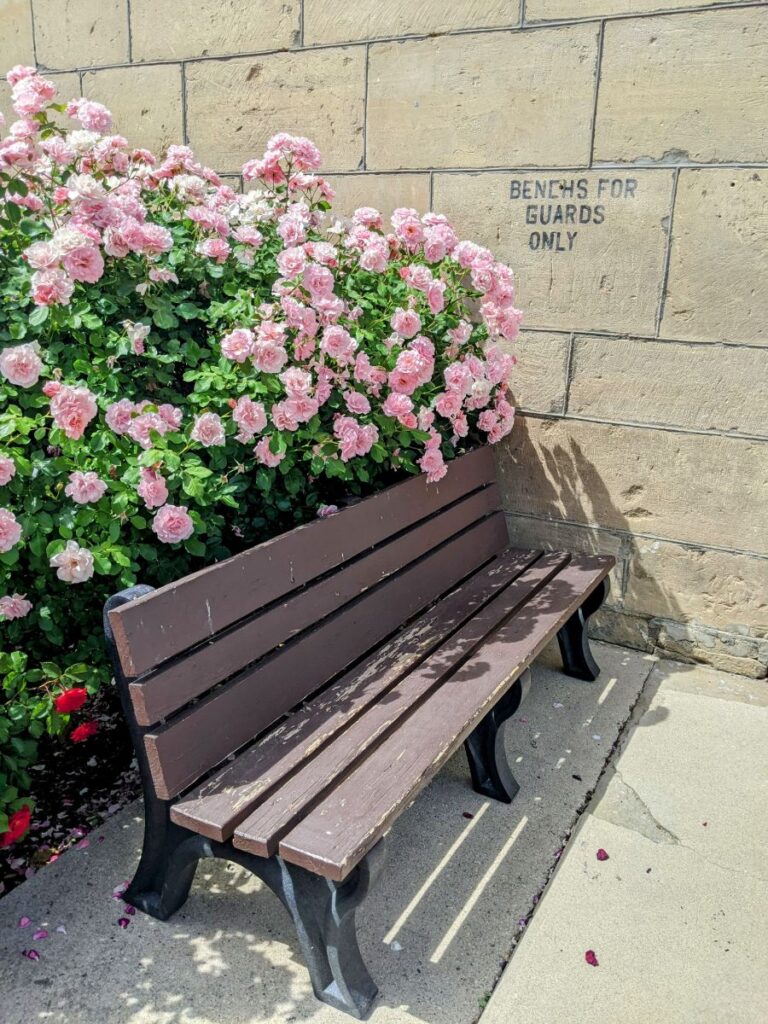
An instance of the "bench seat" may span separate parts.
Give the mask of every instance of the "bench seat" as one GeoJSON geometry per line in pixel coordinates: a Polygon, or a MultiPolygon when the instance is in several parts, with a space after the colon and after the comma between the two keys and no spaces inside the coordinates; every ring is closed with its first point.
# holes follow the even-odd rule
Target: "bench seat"
{"type": "Polygon", "coordinates": [[[451,462],[447,475],[437,486],[415,477],[157,590],[141,585],[115,595],[105,604],[105,634],[144,786],[145,834],[141,860],[125,899],[153,917],[166,920],[186,901],[201,857],[223,857],[242,865],[266,882],[291,914],[318,998],[357,1017],[364,1016],[377,992],[356,945],[355,914],[381,867],[384,837],[398,817],[463,742],[473,787],[485,795],[508,803],[518,790],[504,748],[503,725],[520,705],[530,681],[529,665],[546,644],[557,636],[566,673],[588,680],[599,674],[587,641],[586,622],[604,600],[613,558],[510,548],[491,452],[487,448],[472,451],[451,462]]]}
{"type": "Polygon", "coordinates": [[[316,698],[172,806],[172,821],[221,842],[233,838],[234,846],[264,857],[276,855],[332,879],[342,881],[373,846],[488,712],[525,672],[529,664],[604,577],[611,564],[606,558],[509,549],[489,564],[316,698]]]}

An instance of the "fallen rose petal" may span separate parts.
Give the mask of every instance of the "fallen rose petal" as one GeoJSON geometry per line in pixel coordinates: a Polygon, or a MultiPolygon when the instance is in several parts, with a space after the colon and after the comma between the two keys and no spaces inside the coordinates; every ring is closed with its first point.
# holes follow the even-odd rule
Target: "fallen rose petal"
{"type": "Polygon", "coordinates": [[[472,819],[474,816],[471,812],[465,811],[463,813],[462,811],[462,816],[467,819],[472,819]]]}
{"type": "Polygon", "coordinates": [[[599,962],[595,953],[593,950],[586,951],[584,956],[586,963],[591,966],[595,967],[599,966],[599,962]]]}
{"type": "Polygon", "coordinates": [[[33,940],[38,940],[47,938],[50,935],[46,929],[39,929],[33,933],[33,940]]]}
{"type": "Polygon", "coordinates": [[[128,905],[124,905],[124,913],[131,916],[135,915],[136,911],[135,907],[128,905]]]}
{"type": "Polygon", "coordinates": [[[34,949],[30,949],[28,950],[23,950],[21,954],[28,959],[34,961],[40,960],[40,954],[34,949]]]}
{"type": "Polygon", "coordinates": [[[558,709],[560,709],[564,707],[564,706],[561,702],[555,701],[557,702],[553,702],[553,708],[558,709]]]}
{"type": "Polygon", "coordinates": [[[596,854],[597,861],[605,861],[609,859],[608,853],[602,848],[599,848],[596,854]]]}
{"type": "Polygon", "coordinates": [[[130,923],[128,917],[120,917],[117,922],[118,926],[123,929],[127,929],[130,923]]]}
{"type": "Polygon", "coordinates": [[[83,849],[88,848],[90,844],[90,839],[85,838],[79,841],[76,845],[76,849],[83,849]]]}
{"type": "Polygon", "coordinates": [[[26,916],[22,916],[18,922],[18,927],[23,928],[28,927],[31,923],[31,919],[26,916]]]}
{"type": "Polygon", "coordinates": [[[66,929],[64,925],[60,925],[56,927],[56,932],[59,933],[66,935],[67,933],[66,929]]]}

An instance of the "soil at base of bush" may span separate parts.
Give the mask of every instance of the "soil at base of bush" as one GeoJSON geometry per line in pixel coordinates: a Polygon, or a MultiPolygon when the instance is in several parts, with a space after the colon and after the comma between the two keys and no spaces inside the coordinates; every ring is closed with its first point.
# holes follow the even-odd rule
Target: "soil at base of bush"
{"type": "Polygon", "coordinates": [[[21,841],[0,851],[0,898],[70,847],[99,840],[90,833],[140,793],[139,774],[115,689],[110,686],[104,688],[88,702],[89,718],[98,721],[99,731],[85,742],[74,744],[66,740],[43,739],[40,743],[39,761],[30,771],[34,804],[30,829],[21,841]]]}

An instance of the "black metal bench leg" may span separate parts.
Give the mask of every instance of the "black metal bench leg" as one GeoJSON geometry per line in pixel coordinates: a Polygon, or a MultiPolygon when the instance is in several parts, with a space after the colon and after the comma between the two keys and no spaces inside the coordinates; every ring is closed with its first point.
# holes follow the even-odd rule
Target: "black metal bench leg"
{"type": "Polygon", "coordinates": [[[465,748],[469,764],[473,788],[480,794],[510,804],[520,787],[510,770],[504,743],[504,724],[518,709],[530,687],[530,669],[526,670],[465,740],[465,748]]]}
{"type": "Polygon", "coordinates": [[[355,912],[366,896],[382,866],[383,852],[381,841],[344,881],[338,883],[281,860],[283,875],[283,900],[293,919],[316,996],[321,1000],[360,1019],[366,1016],[378,991],[362,959],[356,937],[355,912]]]}
{"type": "Polygon", "coordinates": [[[587,621],[600,607],[609,593],[610,583],[607,576],[588,596],[580,607],[558,632],[557,637],[563,662],[565,673],[579,679],[594,681],[599,676],[600,670],[591,652],[587,630],[587,621]]]}
{"type": "Polygon", "coordinates": [[[186,902],[193,882],[198,860],[205,855],[200,847],[202,837],[196,836],[169,821],[164,803],[158,800],[145,800],[145,835],[141,859],[134,877],[125,895],[125,901],[159,920],[166,920],[186,902]]]}

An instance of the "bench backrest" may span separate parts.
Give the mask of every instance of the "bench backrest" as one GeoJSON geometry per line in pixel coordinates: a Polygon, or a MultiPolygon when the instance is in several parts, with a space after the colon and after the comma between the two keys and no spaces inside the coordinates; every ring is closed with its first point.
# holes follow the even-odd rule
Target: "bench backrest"
{"type": "Polygon", "coordinates": [[[490,451],[483,447],[451,462],[447,476],[438,484],[427,484],[424,476],[414,477],[321,520],[314,521],[107,612],[128,706],[145,747],[147,763],[158,797],[171,799],[296,706],[509,544],[490,451]]]}

